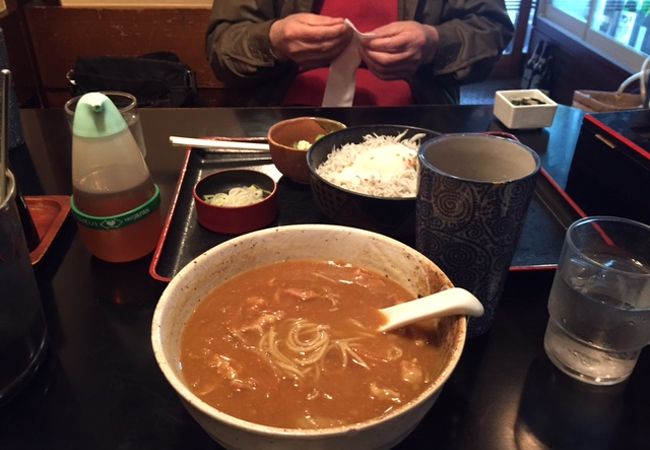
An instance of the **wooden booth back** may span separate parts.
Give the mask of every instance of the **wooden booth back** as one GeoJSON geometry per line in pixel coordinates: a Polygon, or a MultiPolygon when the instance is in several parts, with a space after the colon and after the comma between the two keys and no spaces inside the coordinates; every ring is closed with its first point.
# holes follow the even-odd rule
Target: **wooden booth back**
{"type": "Polygon", "coordinates": [[[214,75],[206,59],[204,51],[204,38],[210,12],[209,7],[184,7],[168,8],[158,7],[126,8],[120,7],[110,8],[70,7],[39,5],[26,5],[25,16],[33,48],[35,61],[45,98],[45,106],[61,107],[70,96],[70,91],[66,73],[73,68],[77,57],[100,56],[134,56],[161,51],[173,52],[195,72],[201,98],[207,106],[217,106],[223,103],[223,85],[214,75]]]}

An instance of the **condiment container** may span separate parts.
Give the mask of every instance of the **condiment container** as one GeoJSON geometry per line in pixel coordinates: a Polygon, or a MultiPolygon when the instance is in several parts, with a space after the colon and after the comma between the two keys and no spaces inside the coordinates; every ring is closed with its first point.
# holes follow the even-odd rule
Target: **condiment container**
{"type": "Polygon", "coordinates": [[[557,108],[557,103],[547,96],[540,89],[524,89],[520,90],[503,90],[495,92],[495,99],[493,111],[494,115],[509,129],[535,129],[549,127],[552,125],[557,108]]]}
{"type": "Polygon", "coordinates": [[[81,238],[88,250],[98,258],[110,262],[126,262],[142,258],[153,250],[158,240],[162,225],[160,210],[160,190],[153,182],[143,156],[117,107],[102,93],[87,93],[79,100],[73,120],[72,164],[73,196],[71,200],[72,211],[77,221],[81,238]]]}

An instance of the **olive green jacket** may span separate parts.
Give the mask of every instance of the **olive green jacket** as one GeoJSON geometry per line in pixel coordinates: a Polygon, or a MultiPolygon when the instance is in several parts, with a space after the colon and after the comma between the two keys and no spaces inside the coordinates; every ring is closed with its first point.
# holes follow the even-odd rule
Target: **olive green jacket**
{"type": "MultiPolygon", "coordinates": [[[[414,99],[417,104],[434,104],[459,103],[459,85],[480,80],[486,78],[513,35],[513,26],[505,11],[504,0],[398,0],[399,20],[416,20],[436,27],[440,37],[440,44],[433,62],[422,66],[409,81],[414,99]]],[[[208,59],[217,77],[236,92],[239,103],[245,105],[279,105],[298,70],[297,65],[290,61],[277,61],[270,52],[269,30],[273,21],[298,12],[311,12],[314,0],[215,0],[206,37],[206,51],[208,59]]]]}

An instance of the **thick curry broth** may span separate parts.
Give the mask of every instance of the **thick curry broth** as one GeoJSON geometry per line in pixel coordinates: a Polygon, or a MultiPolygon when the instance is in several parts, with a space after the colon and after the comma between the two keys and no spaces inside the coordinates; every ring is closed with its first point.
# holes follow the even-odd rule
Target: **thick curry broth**
{"type": "Polygon", "coordinates": [[[289,261],[254,269],[225,282],[200,303],[186,324],[181,341],[181,361],[184,378],[192,391],[207,403],[230,415],[259,424],[291,428],[322,428],[359,422],[385,414],[415,398],[436,378],[441,366],[439,347],[433,343],[436,334],[413,327],[386,334],[374,331],[383,321],[377,310],[412,298],[412,294],[396,283],[378,274],[348,265],[319,261],[289,261]],[[301,346],[297,348],[289,342],[298,342],[301,346]],[[290,331],[298,340],[290,340],[290,331]]]}

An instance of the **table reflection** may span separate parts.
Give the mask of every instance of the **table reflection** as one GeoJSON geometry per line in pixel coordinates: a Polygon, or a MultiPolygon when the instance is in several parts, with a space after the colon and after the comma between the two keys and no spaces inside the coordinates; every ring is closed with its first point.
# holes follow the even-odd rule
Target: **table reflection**
{"type": "Polygon", "coordinates": [[[595,386],[575,380],[560,372],[544,354],[540,354],[531,364],[527,374],[515,427],[515,438],[518,449],[548,449],[571,450],[586,449],[595,450],[617,448],[617,435],[625,429],[623,396],[626,382],[611,386],[595,386]]]}

